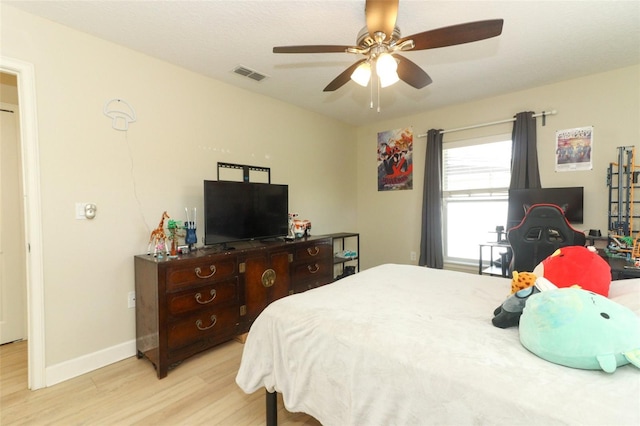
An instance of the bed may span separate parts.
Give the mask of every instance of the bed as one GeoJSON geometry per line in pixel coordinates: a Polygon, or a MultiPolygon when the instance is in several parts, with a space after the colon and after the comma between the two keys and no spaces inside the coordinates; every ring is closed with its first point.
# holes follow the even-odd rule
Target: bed
{"type": "MultiPolygon", "coordinates": [[[[281,393],[287,411],[308,413],[324,425],[413,425],[430,424],[463,425],[468,424],[509,425],[554,424],[640,425],[640,370],[630,364],[620,367],[612,374],[599,371],[573,369],[548,362],[527,351],[519,341],[518,328],[500,329],[491,325],[492,312],[508,296],[511,282],[507,279],[406,265],[387,264],[372,268],[323,287],[281,299],[268,306],[253,324],[246,341],[236,382],[247,394],[266,388],[268,422],[275,422],[274,393],[281,393]]],[[[640,314],[640,279],[612,281],[609,297],[640,314]]]]}

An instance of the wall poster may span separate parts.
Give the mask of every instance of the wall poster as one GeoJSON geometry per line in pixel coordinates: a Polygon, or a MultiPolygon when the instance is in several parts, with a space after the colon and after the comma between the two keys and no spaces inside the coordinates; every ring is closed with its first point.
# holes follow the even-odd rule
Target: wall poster
{"type": "Polygon", "coordinates": [[[589,170],[593,168],[592,156],[593,138],[593,126],[582,127],[558,131],[556,133],[556,172],[570,171],[589,170]]]}
{"type": "Polygon", "coordinates": [[[413,133],[412,127],[397,129],[378,133],[377,143],[378,161],[378,191],[403,190],[412,189],[413,185],[412,163],[413,133]]]}

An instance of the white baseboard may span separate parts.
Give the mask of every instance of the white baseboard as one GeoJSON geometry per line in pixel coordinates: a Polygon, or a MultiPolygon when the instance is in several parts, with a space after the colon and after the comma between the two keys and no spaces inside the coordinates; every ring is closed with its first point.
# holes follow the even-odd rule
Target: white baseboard
{"type": "Polygon", "coordinates": [[[103,367],[130,357],[136,355],[136,341],[134,339],[127,342],[117,345],[89,354],[54,365],[46,367],[45,375],[46,387],[51,386],[103,367]]]}

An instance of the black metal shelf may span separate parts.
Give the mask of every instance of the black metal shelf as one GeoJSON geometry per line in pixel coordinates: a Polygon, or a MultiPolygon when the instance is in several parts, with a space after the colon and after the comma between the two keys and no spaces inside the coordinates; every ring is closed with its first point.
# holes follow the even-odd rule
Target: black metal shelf
{"type": "Polygon", "coordinates": [[[338,265],[338,268],[334,268],[334,279],[339,279],[347,275],[347,263],[352,262],[356,264],[348,266],[355,266],[355,272],[360,272],[360,254],[359,233],[341,232],[339,233],[328,234],[332,239],[332,245],[334,253],[333,261],[334,267],[338,265]],[[335,255],[337,248],[339,253],[345,251],[346,245],[353,246],[355,243],[356,255],[352,257],[341,257],[335,255]],[[348,245],[345,241],[349,239],[356,239],[348,245]]]}
{"type": "Polygon", "coordinates": [[[606,181],[608,188],[608,221],[609,231],[625,236],[631,236],[638,232],[635,227],[634,220],[640,218],[634,211],[635,206],[640,202],[633,199],[633,190],[640,188],[638,181],[639,171],[635,170],[640,167],[635,165],[635,146],[623,146],[617,148],[618,154],[618,161],[615,163],[610,163],[607,172],[606,181]]]}

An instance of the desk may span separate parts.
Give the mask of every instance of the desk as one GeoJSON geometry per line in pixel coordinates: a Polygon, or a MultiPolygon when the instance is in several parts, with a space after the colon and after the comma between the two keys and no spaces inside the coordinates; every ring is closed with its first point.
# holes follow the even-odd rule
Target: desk
{"type": "Polygon", "coordinates": [[[508,252],[510,249],[510,245],[506,242],[490,242],[479,244],[479,263],[478,267],[479,275],[486,273],[490,275],[495,275],[504,277],[508,277],[508,266],[506,260],[506,256],[501,256],[502,263],[501,268],[495,267],[493,265],[493,261],[494,257],[493,252],[494,248],[504,249],[508,252]],[[490,252],[490,266],[487,268],[483,268],[483,252],[485,247],[488,247],[490,252]]]}
{"type": "MultiPolygon", "coordinates": [[[[507,256],[501,256],[502,263],[501,268],[493,266],[494,252],[494,248],[510,250],[510,245],[507,243],[490,242],[479,244],[479,257],[478,272],[480,275],[485,274],[496,276],[509,277],[508,265],[505,258],[507,256]],[[489,248],[490,256],[490,266],[484,269],[483,260],[483,252],[486,246],[489,248]]],[[[640,268],[633,267],[634,263],[626,261],[626,258],[616,257],[608,257],[602,250],[598,250],[600,255],[609,265],[611,269],[612,280],[616,280],[634,278],[640,278],[640,268]]]]}
{"type": "Polygon", "coordinates": [[[611,268],[612,280],[618,280],[632,278],[640,278],[640,269],[633,267],[633,262],[629,262],[624,258],[616,257],[612,257],[602,256],[609,264],[611,268]]]}

